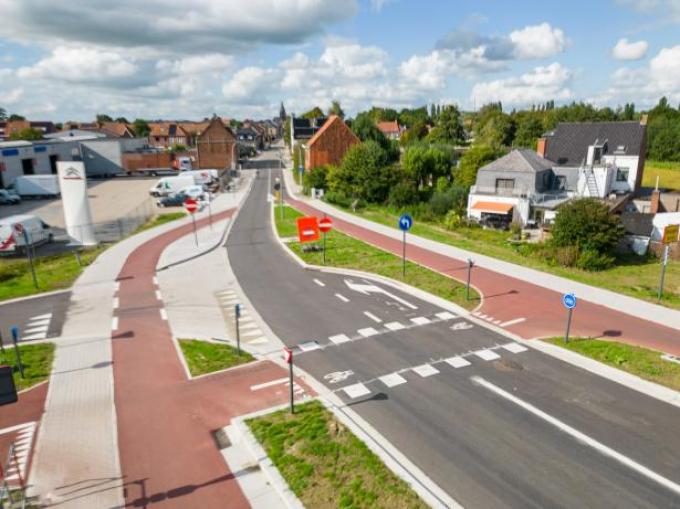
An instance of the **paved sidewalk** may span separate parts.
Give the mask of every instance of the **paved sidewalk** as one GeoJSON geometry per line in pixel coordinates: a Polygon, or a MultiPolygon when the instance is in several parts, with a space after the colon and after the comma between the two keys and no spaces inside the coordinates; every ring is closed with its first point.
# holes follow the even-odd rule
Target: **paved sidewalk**
{"type": "MultiPolygon", "coordinates": [[[[566,312],[561,303],[561,294],[573,290],[580,300],[574,315],[572,334],[595,337],[609,337],[675,354],[680,354],[680,312],[541,272],[462,250],[448,245],[409,235],[407,253],[409,259],[461,281],[465,280],[467,268],[466,259],[471,256],[477,264],[473,272],[473,285],[483,293],[483,301],[475,313],[478,317],[526,338],[563,335],[566,319],[566,312]]],[[[327,214],[333,218],[336,229],[401,256],[401,232],[349,214],[318,200],[290,198],[292,204],[309,214],[327,214]]],[[[289,188],[298,189],[289,170],[284,172],[286,184],[289,188]]]]}

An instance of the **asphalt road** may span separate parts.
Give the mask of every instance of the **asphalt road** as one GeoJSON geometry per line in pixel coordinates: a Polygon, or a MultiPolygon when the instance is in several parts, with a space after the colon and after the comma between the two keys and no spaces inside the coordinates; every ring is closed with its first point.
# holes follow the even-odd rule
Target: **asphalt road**
{"type": "Polygon", "coordinates": [[[11,344],[10,326],[18,325],[20,329],[22,342],[27,342],[60,336],[70,299],[70,291],[56,294],[5,304],[0,304],[0,330],[4,344],[11,344]]]}
{"type": "Polygon", "coordinates": [[[513,343],[505,337],[406,294],[367,281],[302,269],[279,247],[270,228],[268,171],[261,171],[254,187],[233,225],[227,244],[230,262],[242,288],[269,326],[287,345],[295,347],[296,363],[331,389],[463,506],[472,508],[509,507],[612,507],[623,508],[680,507],[680,439],[677,435],[680,409],[513,343]]]}

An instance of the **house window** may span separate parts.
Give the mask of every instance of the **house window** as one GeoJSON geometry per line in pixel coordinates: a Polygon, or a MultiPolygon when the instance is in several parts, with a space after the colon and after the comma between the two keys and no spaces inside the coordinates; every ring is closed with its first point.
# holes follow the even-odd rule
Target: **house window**
{"type": "Polygon", "coordinates": [[[616,179],[617,182],[628,182],[629,170],[628,168],[617,168],[616,179]]]}
{"type": "Polygon", "coordinates": [[[508,190],[512,190],[514,187],[514,179],[506,179],[498,178],[500,179],[496,179],[496,189],[499,190],[503,191],[508,190]]]}
{"type": "Polygon", "coordinates": [[[554,189],[559,191],[563,191],[566,190],[566,176],[561,175],[557,175],[554,181],[554,189]]]}

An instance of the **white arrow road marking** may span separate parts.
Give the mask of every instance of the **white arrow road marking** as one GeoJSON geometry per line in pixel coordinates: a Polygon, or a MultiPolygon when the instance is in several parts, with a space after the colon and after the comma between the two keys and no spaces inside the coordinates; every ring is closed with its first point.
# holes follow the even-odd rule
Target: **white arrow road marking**
{"type": "Polygon", "coordinates": [[[680,485],[673,481],[664,477],[657,473],[585,434],[541,410],[533,405],[511,394],[499,387],[478,376],[473,376],[470,381],[519,406],[530,413],[576,439],[577,441],[594,449],[603,455],[609,457],[675,493],[680,495],[680,485]]]}
{"type": "Polygon", "coordinates": [[[465,322],[458,322],[456,323],[449,328],[452,330],[467,330],[473,328],[473,325],[469,323],[465,322]]]}
{"type": "Polygon", "coordinates": [[[406,306],[411,309],[418,309],[416,306],[401,298],[391,293],[380,287],[374,285],[368,284],[362,284],[354,283],[350,280],[346,279],[345,280],[346,285],[351,289],[365,295],[369,295],[371,293],[379,293],[383,294],[400,303],[406,306]]]}

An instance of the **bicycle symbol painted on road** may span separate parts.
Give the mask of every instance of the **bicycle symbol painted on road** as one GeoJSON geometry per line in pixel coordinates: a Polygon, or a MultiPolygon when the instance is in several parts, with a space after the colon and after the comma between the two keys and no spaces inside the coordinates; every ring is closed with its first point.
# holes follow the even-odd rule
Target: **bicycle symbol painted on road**
{"type": "Polygon", "coordinates": [[[467,330],[473,328],[473,325],[469,323],[463,322],[457,322],[450,327],[451,330],[467,330]]]}
{"type": "Polygon", "coordinates": [[[330,373],[324,376],[324,378],[328,383],[333,384],[339,383],[347,379],[352,376],[354,372],[350,370],[345,371],[339,371],[330,373]]]}

